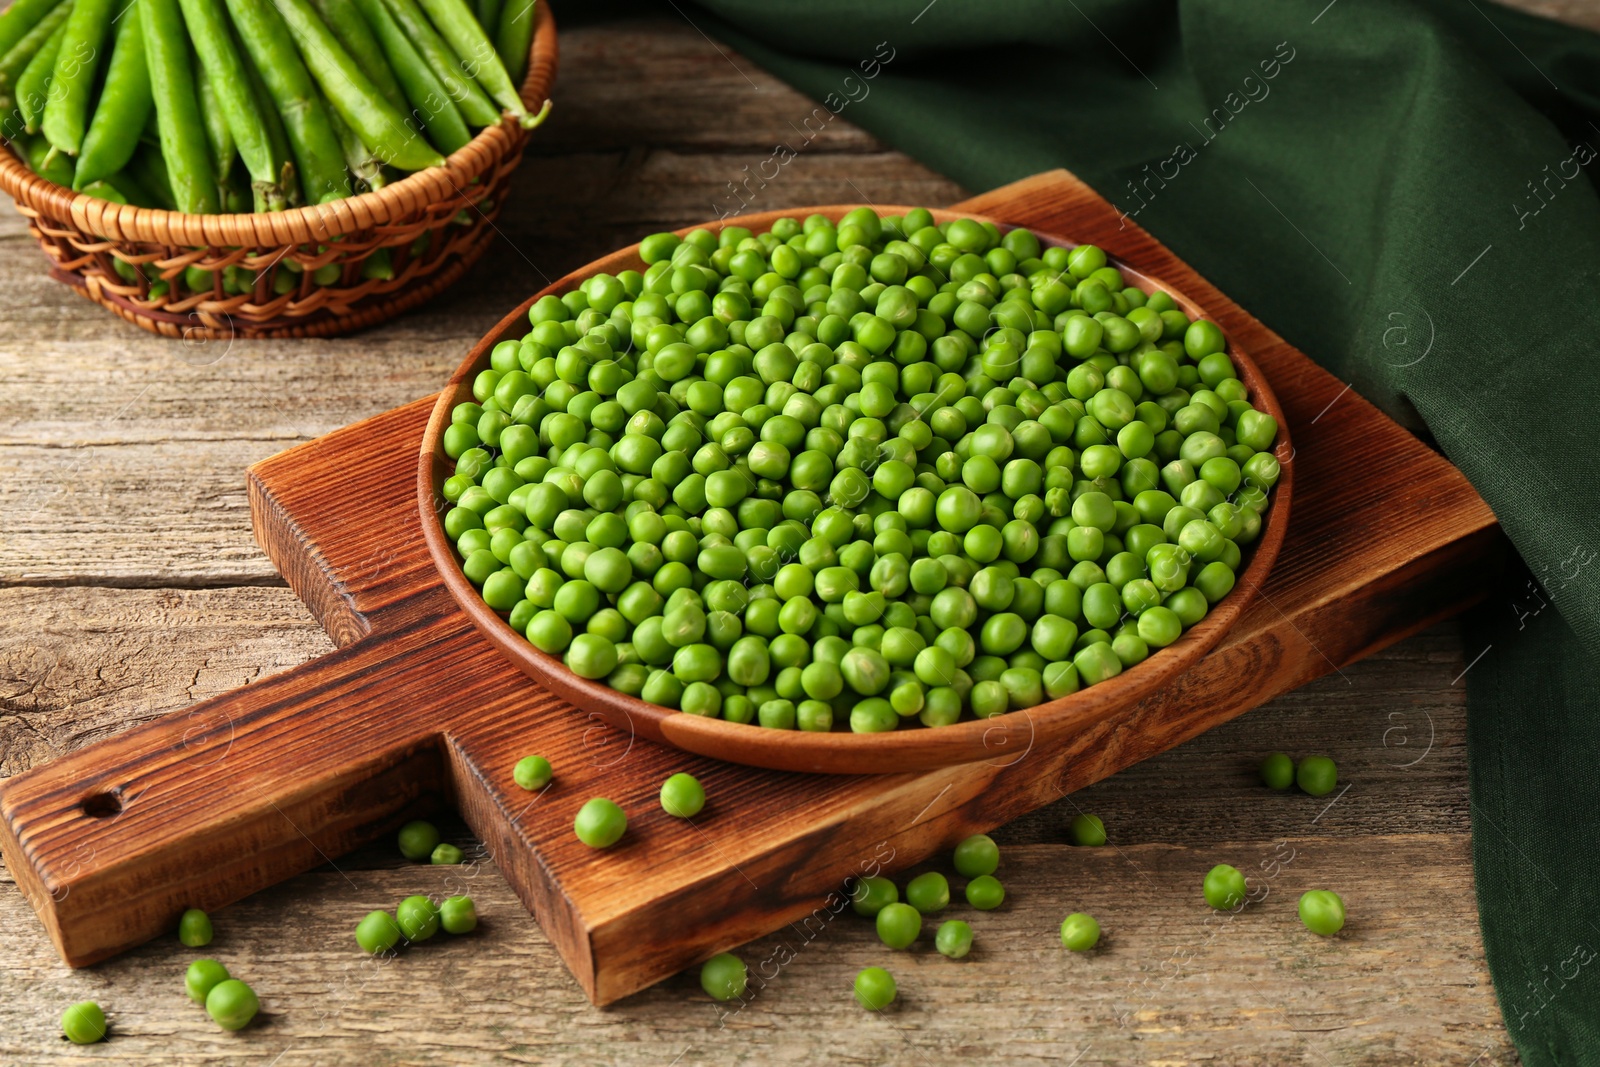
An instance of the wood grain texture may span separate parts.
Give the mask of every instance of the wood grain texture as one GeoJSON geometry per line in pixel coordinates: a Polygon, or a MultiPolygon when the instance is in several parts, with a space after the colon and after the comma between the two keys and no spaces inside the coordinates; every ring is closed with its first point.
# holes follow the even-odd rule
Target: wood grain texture
{"type": "MultiPolygon", "coordinates": [[[[1470,600],[1498,548],[1491,514],[1458,473],[1354,395],[1314,449],[1305,446],[1292,462],[1308,471],[1310,525],[1291,515],[1285,563],[1222,646],[1172,685],[1051,745],[1007,733],[985,761],[923,773],[830,779],[753,770],[663,750],[639,737],[598,729],[589,717],[524,683],[466,621],[428,568],[401,458],[417,454],[426,399],[257,464],[250,474],[259,535],[290,581],[344,650],[14,777],[0,787],[0,842],[27,860],[12,871],[67,962],[92,963],[161,933],[185,906],[225,904],[341,853],[443,799],[455,802],[595,1003],[610,1003],[714,952],[810,914],[822,896],[866,862],[897,869],[1179,743],[1272,696],[1392,641],[1470,600]],[[1383,455],[1395,499],[1428,501],[1381,538],[1366,536],[1357,502],[1380,489],[1373,479],[1350,480],[1350,456],[1383,455]],[[665,817],[653,801],[661,779],[682,766],[701,777],[713,797],[762,797],[685,823],[665,817]],[[596,854],[569,834],[575,808],[592,795],[609,795],[635,816],[623,846],[596,854]],[[553,787],[531,798],[508,781],[515,760],[534,749],[561,769],[553,787]]],[[[993,216],[1094,241],[1197,298],[1266,369],[1293,426],[1344,394],[1336,384],[1068,175],[1056,171],[970,202],[993,216]]]]}
{"type": "MultiPolygon", "coordinates": [[[[0,1047],[28,1064],[74,1058],[43,1008],[93,996],[107,1008],[112,1038],[102,1051],[123,1064],[417,1064],[688,1065],[772,1062],[920,1065],[949,1062],[1104,1065],[1111,1064],[1506,1064],[1514,1055],[1495,1019],[1493,995],[1476,943],[1468,848],[1462,834],[1338,838],[1293,836],[1269,842],[1216,840],[1201,847],[1150,843],[1081,851],[1057,844],[1010,847],[1002,860],[1008,901],[998,912],[978,913],[958,901],[938,917],[968,920],[976,931],[974,952],[958,963],[933,952],[930,928],[910,950],[893,953],[879,944],[870,923],[849,912],[761,937],[740,949],[755,978],[744,1002],[718,1005],[687,972],[599,1013],[561,976],[558,952],[490,863],[455,868],[323,869],[221,912],[210,953],[253,984],[263,1012],[249,1031],[230,1036],[209,1025],[180,989],[186,952],[173,942],[154,943],[89,972],[62,972],[41,940],[26,942],[0,960],[0,982],[32,987],[24,999],[0,1002],[0,1047]],[[388,960],[363,959],[349,938],[353,917],[413,893],[450,894],[466,890],[477,901],[483,925],[469,938],[438,937],[388,960]],[[1205,909],[1197,888],[1206,868],[1224,858],[1250,870],[1263,899],[1231,919],[1205,909]],[[1352,918],[1339,937],[1324,941],[1305,932],[1292,913],[1299,892],[1327,885],[1343,891],[1352,918]],[[849,995],[854,973],[871,964],[892,969],[900,1000],[880,1016],[863,1013],[849,995]],[[1082,957],[1061,949],[1055,928],[1074,909],[1097,915],[1105,928],[1101,947],[1082,957]],[[1428,922],[1417,922],[1417,901],[1428,901],[1428,922]],[[133,1005],[123,990],[149,990],[133,1005]]],[[[0,917],[16,925],[29,921],[15,893],[0,895],[0,917]]]]}
{"type": "MultiPolygon", "coordinates": [[[[0,211],[0,370],[8,400],[0,415],[0,624],[0,775],[326,652],[333,646],[252,543],[242,468],[283,448],[431,392],[474,339],[531,290],[610,249],[708,215],[734,175],[769,155],[773,133],[815,105],[729,51],[758,92],[690,25],[671,12],[665,18],[565,33],[556,112],[534,143],[499,227],[504,238],[464,280],[426,310],[346,341],[250,342],[205,354],[122,328],[48,278],[20,219],[0,211]]],[[[1488,986],[1471,907],[1461,673],[1481,649],[1462,650],[1457,628],[1446,622],[998,830],[1004,843],[1057,841],[1077,806],[1104,814],[1117,842],[1270,845],[1277,837],[1315,832],[1325,848],[1357,847],[1370,834],[1394,836],[1347,867],[1339,883],[1416,904],[1413,887],[1445,879],[1455,888],[1426,894],[1432,920],[1396,925],[1381,965],[1357,954],[1320,959],[1293,996],[1344,1006],[1358,990],[1383,1002],[1362,1024],[1262,1037],[1259,1022],[1291,998],[1288,987],[1265,996],[1225,965],[1164,987],[1158,1002],[1162,1043],[1100,1042],[1079,1062],[1328,1064],[1515,1063],[1488,986]],[[1353,789],[1312,826],[1309,797],[1277,804],[1253,786],[1253,764],[1272,748],[1333,754],[1353,789]],[[1483,1041],[1462,1055],[1462,1036],[1480,1033],[1483,1041]],[[1425,847],[1427,833],[1456,847],[1425,847]]],[[[848,1062],[942,1061],[907,1049],[874,1018],[837,1011],[819,1029],[811,1014],[858,967],[885,961],[868,932],[854,928],[848,954],[771,990],[735,1040],[716,1040],[712,1010],[684,977],[598,1012],[586,1003],[531,920],[497,923],[453,974],[472,1009],[434,991],[435,970],[397,972],[387,983],[355,984],[354,1006],[322,1016],[328,998],[350,988],[349,954],[317,942],[345,935],[368,901],[390,904],[421,884],[393,874],[393,850],[382,844],[221,912],[219,948],[245,958],[274,1015],[267,1030],[218,1033],[171,985],[191,955],[166,938],[89,970],[64,969],[18,894],[0,886],[8,939],[0,960],[0,1062],[25,1064],[110,1055],[115,1062],[294,1064],[600,1062],[654,1065],[708,1063],[833,1058],[848,1062]],[[53,1026],[62,1005],[94,995],[121,1021],[140,1020],[142,1035],[99,1050],[67,1048],[53,1026]]],[[[792,163],[757,207],[872,199],[939,204],[961,199],[960,188],[840,120],[792,163]]],[[[972,981],[963,972],[914,1023],[952,1057],[968,1050],[1005,1055],[1019,1047],[996,1022],[997,1000],[1030,1014],[1080,1012],[1086,1040],[1110,1017],[1091,986],[1040,989],[1007,973],[972,981]]],[[[1151,916],[1194,915],[1183,895],[1139,897],[1142,881],[1130,866],[1109,884],[1151,916]]],[[[1063,849],[1047,854],[1053,898],[1078,879],[1081,853],[1063,849]]],[[[1271,927],[1233,925],[1229,954],[1261,955],[1271,927]]],[[[1033,936],[1009,907],[988,922],[1011,936],[1033,936]]],[[[513,893],[483,882],[474,893],[512,909],[513,893]]],[[[1583,3],[1552,12],[1596,25],[1583,3]]]]}

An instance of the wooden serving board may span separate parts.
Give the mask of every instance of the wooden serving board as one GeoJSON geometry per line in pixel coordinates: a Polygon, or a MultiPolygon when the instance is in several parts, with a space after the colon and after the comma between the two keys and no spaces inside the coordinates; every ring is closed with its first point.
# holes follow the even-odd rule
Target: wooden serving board
{"type": "Polygon", "coordinates": [[[1283,692],[1389,644],[1480,598],[1505,552],[1491,511],[1447,462],[1249,316],[1081,182],[1059,170],[1003,188],[956,206],[1097,244],[1193,296],[1255,357],[1279,396],[1298,445],[1296,503],[1279,561],[1255,602],[1213,653],[1161,691],[1055,746],[1006,746],[986,760],[924,772],[864,777],[808,776],[716,762],[620,733],[540,690],[482,639],[445,591],[423,544],[415,504],[415,458],[433,399],[426,398],[280,454],[249,471],[255,537],[340,647],[335,653],[65,756],[0,784],[0,849],[67,964],[84,966],[171,930],[184,907],[215,909],[322,863],[444,804],[458,807],[594,1002],[607,1004],[722,950],[812,914],[848,875],[901,868],[1194,736],[1283,692]],[[576,808],[596,794],[614,798],[630,815],[628,835],[609,851],[588,850],[570,831],[576,808]],[[698,775],[712,800],[692,823],[665,816],[656,798],[661,781],[679,769],[698,775]],[[519,790],[510,779],[515,760],[536,752],[551,758],[558,777],[538,795],[519,790]]]}

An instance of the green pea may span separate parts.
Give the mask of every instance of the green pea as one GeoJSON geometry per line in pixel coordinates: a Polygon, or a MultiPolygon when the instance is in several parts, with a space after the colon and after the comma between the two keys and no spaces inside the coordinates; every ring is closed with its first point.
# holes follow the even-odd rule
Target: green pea
{"type": "Polygon", "coordinates": [[[1076,952],[1085,952],[1094,948],[1100,940],[1101,930],[1099,923],[1091,916],[1085,913],[1073,913],[1064,919],[1060,928],[1060,939],[1064,947],[1076,952]]]}
{"type": "Polygon", "coordinates": [[[185,987],[190,999],[203,1006],[211,989],[221,982],[231,977],[226,967],[216,960],[210,959],[201,959],[193,962],[185,973],[185,987]]]}
{"type": "Polygon", "coordinates": [[[722,953],[712,957],[700,966],[700,986],[709,995],[718,1000],[729,1001],[741,998],[747,989],[748,979],[748,969],[741,959],[730,953],[722,953]]]}
{"type": "Polygon", "coordinates": [[[919,911],[908,903],[888,903],[878,911],[875,917],[876,930],[881,941],[891,949],[904,949],[909,947],[920,933],[922,920],[919,911]]]}
{"type": "Polygon", "coordinates": [[[663,783],[660,793],[660,799],[663,810],[668,814],[678,818],[691,819],[700,813],[704,806],[706,797],[704,789],[698,780],[689,774],[681,772],[671,776],[663,783]]]}
{"type": "Polygon", "coordinates": [[[1333,791],[1337,784],[1337,769],[1334,761],[1325,756],[1316,755],[1302,759],[1295,769],[1295,781],[1301,790],[1313,796],[1323,796],[1333,791]]]}
{"type": "Polygon", "coordinates": [[[1074,817],[1069,825],[1069,841],[1075,846],[1098,847],[1104,845],[1107,840],[1103,821],[1096,815],[1080,813],[1074,817]]]}
{"type": "Polygon", "coordinates": [[[355,931],[355,938],[362,950],[371,954],[380,954],[391,950],[399,943],[401,931],[394,917],[387,912],[380,910],[370,912],[358,924],[355,931]]]}
{"type": "Polygon", "coordinates": [[[614,802],[605,798],[596,797],[589,800],[579,809],[574,822],[574,833],[581,842],[590,847],[598,849],[610,847],[620,840],[626,830],[627,822],[625,812],[614,802]]]}
{"type": "Polygon", "coordinates": [[[1346,914],[1344,903],[1338,894],[1327,890],[1311,890],[1302,895],[1298,904],[1298,913],[1302,922],[1309,931],[1328,938],[1339,932],[1345,924],[1346,914]]]}
{"type": "Polygon", "coordinates": [[[886,906],[899,900],[898,888],[887,878],[876,876],[857,879],[853,884],[849,894],[852,908],[857,914],[866,917],[874,917],[886,906]]]}
{"type": "Polygon", "coordinates": [[[251,1022],[259,1010],[259,999],[252,989],[240,980],[230,978],[214,986],[207,995],[206,1008],[213,1021],[226,1030],[233,1031],[242,1029],[251,1022]]]}
{"type": "Polygon", "coordinates": [[[1295,783],[1296,769],[1294,761],[1286,753],[1274,752],[1264,759],[1260,767],[1260,775],[1263,782],[1269,789],[1285,790],[1295,783]]]}
{"type": "Polygon", "coordinates": [[[965,889],[965,894],[968,904],[978,910],[988,911],[998,908],[1003,902],[1005,894],[1002,884],[990,874],[984,874],[970,880],[965,889]]]}
{"type": "Polygon", "coordinates": [[[420,820],[415,820],[404,825],[398,833],[398,846],[402,854],[408,859],[415,861],[426,861],[440,841],[440,834],[433,824],[420,820]]]}
{"type": "Polygon", "coordinates": [[[897,990],[895,982],[889,972],[880,967],[873,966],[865,968],[859,972],[854,982],[854,994],[858,1002],[867,1010],[881,1012],[896,1000],[897,990]]]}
{"type": "Polygon", "coordinates": [[[888,700],[880,698],[869,698],[857,702],[851,709],[849,722],[851,731],[857,733],[874,733],[891,731],[899,725],[900,716],[888,700]]]}
{"type": "Polygon", "coordinates": [[[469,933],[476,928],[478,920],[475,904],[470,897],[462,895],[447,898],[439,904],[438,914],[440,926],[449,934],[458,935],[469,933]]]}
{"type": "Polygon", "coordinates": [[[178,934],[180,942],[187,947],[196,948],[206,946],[213,940],[213,926],[207,914],[200,909],[190,908],[183,913],[178,924],[178,934]]]}
{"type": "Polygon", "coordinates": [[[1208,905],[1219,911],[1231,911],[1242,907],[1246,899],[1247,886],[1245,877],[1235,866],[1220,864],[1211,869],[1206,875],[1203,882],[1203,894],[1208,905]]]}
{"type": "Polygon", "coordinates": [[[96,1043],[104,1039],[107,1031],[107,1026],[104,1012],[98,1004],[92,1001],[86,1001],[71,1005],[63,1011],[60,1021],[62,1032],[72,1043],[80,1045],[96,1043]]]}
{"type": "Polygon", "coordinates": [[[914,878],[906,886],[906,902],[919,913],[925,915],[942,911],[949,903],[950,896],[948,882],[944,875],[930,870],[914,878]]]}
{"type": "Polygon", "coordinates": [[[439,927],[439,918],[438,909],[427,896],[415,895],[402,900],[396,910],[396,921],[402,935],[410,942],[417,942],[429,939],[436,933],[439,927]]]}
{"type": "Polygon", "coordinates": [[[969,878],[992,874],[998,867],[1000,856],[998,847],[990,836],[980,834],[971,836],[958,843],[953,853],[953,864],[958,874],[964,877],[969,878]]]}

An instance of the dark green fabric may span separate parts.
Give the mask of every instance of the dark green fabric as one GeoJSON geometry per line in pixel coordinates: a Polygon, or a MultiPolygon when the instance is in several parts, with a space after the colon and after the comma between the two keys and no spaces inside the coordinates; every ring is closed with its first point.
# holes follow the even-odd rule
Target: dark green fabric
{"type": "MultiPolygon", "coordinates": [[[[1600,38],[1476,0],[980,0],[707,0],[686,12],[703,28],[855,123],[977,191],[1060,165],[1075,171],[1267,324],[1404,423],[1434,439],[1488,500],[1530,569],[1495,591],[1467,624],[1472,815],[1479,898],[1487,951],[1507,1023],[1527,1064],[1600,1064],[1600,929],[1591,923],[1600,854],[1600,703],[1595,696],[1600,656],[1600,472],[1594,343],[1600,336],[1600,216],[1594,184],[1600,163],[1600,38]]],[[[796,115],[789,152],[804,153],[808,115],[796,115]]],[[[752,211],[783,202],[748,183],[752,211]]],[[[1319,447],[1314,426],[1293,427],[1300,450],[1319,447]]],[[[781,149],[764,172],[783,182],[781,149]]],[[[1418,898],[1416,922],[1429,922],[1427,899],[1418,898]]],[[[810,130],[832,120],[816,111],[810,130]]]]}

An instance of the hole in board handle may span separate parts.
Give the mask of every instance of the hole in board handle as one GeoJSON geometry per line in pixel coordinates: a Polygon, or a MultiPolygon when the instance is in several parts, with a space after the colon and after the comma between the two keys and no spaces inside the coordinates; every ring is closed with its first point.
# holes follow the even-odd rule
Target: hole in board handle
{"type": "Polygon", "coordinates": [[[120,814],[122,810],[122,802],[119,796],[113,792],[100,792],[85,797],[81,802],[81,809],[88,816],[94,818],[108,818],[120,814]]]}

